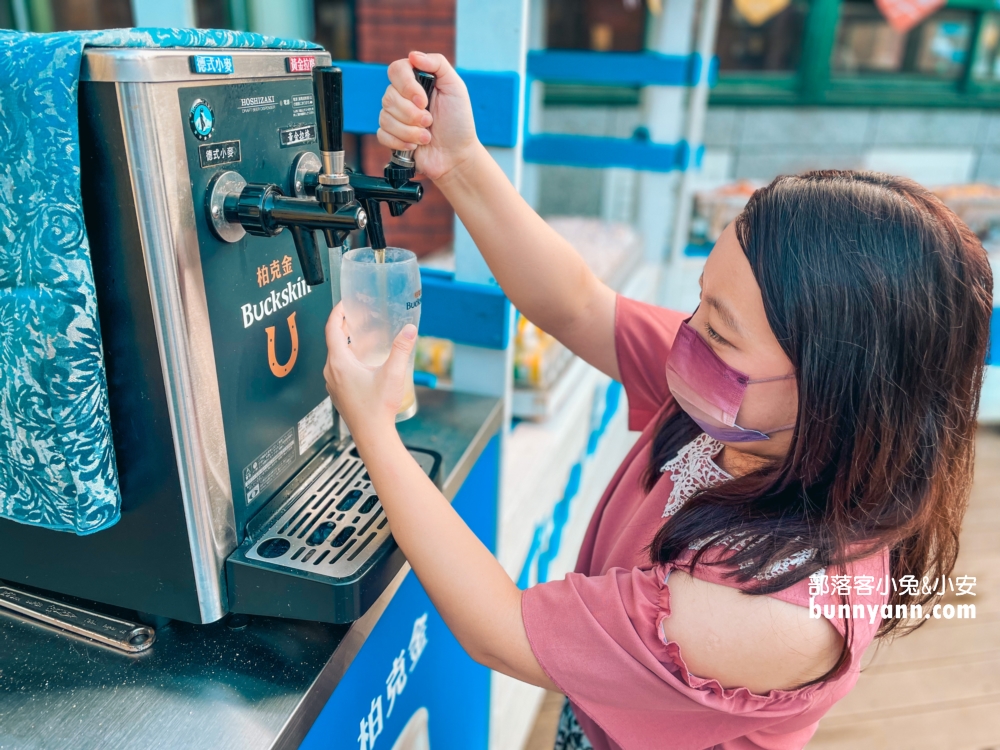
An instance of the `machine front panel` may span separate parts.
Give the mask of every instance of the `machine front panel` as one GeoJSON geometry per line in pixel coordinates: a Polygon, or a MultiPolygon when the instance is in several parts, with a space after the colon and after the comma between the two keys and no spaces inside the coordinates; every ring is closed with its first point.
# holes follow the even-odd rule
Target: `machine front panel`
{"type": "Polygon", "coordinates": [[[209,228],[205,205],[206,192],[212,178],[223,171],[234,170],[250,183],[277,183],[287,196],[293,194],[291,181],[294,158],[304,150],[316,151],[313,93],[310,77],[184,87],[180,88],[178,105],[184,125],[186,149],[222,407],[237,531],[240,539],[247,520],[333,437],[334,415],[322,374],[326,353],[324,327],[332,306],[327,253],[323,253],[325,283],[307,287],[290,233],[286,230],[273,237],[247,235],[234,244],[220,241],[209,228]]]}

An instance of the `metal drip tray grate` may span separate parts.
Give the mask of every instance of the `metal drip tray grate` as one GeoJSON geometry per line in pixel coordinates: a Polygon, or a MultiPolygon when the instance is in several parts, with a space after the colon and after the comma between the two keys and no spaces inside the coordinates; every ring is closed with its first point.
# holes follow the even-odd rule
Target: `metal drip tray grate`
{"type": "MultiPolygon", "coordinates": [[[[354,447],[324,461],[296,492],[296,496],[259,536],[259,540],[243,553],[247,558],[323,576],[340,579],[348,577],[359,571],[390,535],[388,521],[362,462],[354,447]]],[[[411,450],[411,454],[428,475],[432,475],[437,460],[433,454],[411,450]]]]}

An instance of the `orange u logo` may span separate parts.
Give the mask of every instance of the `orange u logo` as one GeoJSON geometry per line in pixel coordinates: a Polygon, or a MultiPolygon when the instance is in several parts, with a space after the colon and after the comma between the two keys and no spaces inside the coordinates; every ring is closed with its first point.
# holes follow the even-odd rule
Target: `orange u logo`
{"type": "Polygon", "coordinates": [[[294,311],[287,319],[288,326],[291,338],[291,353],[286,363],[282,365],[277,362],[275,352],[275,327],[271,326],[266,328],[268,344],[268,360],[271,371],[275,376],[280,378],[286,376],[293,368],[297,359],[298,349],[298,338],[295,317],[296,313],[294,311]]]}

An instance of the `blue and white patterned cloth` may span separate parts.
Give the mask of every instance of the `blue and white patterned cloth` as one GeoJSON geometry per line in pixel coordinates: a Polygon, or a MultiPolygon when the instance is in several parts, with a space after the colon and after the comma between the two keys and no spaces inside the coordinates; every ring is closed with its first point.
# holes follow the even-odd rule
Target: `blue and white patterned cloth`
{"type": "Polygon", "coordinates": [[[0,32],[0,518],[86,535],[106,528],[119,520],[120,496],[109,420],[107,388],[90,257],[81,201],[77,96],[81,60],[85,47],[162,47],[317,48],[310,42],[278,39],[251,33],[216,30],[141,28],[46,34],[0,32]]]}
{"type": "Polygon", "coordinates": [[[568,698],[564,702],[560,717],[554,746],[554,750],[595,750],[579,724],[568,698]]]}

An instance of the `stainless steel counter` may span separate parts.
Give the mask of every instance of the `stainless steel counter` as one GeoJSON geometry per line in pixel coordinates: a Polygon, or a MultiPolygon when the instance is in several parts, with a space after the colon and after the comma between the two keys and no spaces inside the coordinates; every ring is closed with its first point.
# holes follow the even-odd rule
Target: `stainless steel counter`
{"type": "MultiPolygon", "coordinates": [[[[360,649],[409,570],[405,565],[388,589],[362,619],[349,626],[255,617],[237,617],[207,626],[173,622],[157,630],[157,641],[149,651],[130,656],[46,627],[22,621],[0,610],[0,750],[207,748],[214,750],[296,747],[360,649]]],[[[437,451],[442,457],[443,490],[451,500],[502,420],[501,403],[496,399],[449,392],[418,389],[420,409],[416,417],[398,426],[406,445],[437,451]]]]}

